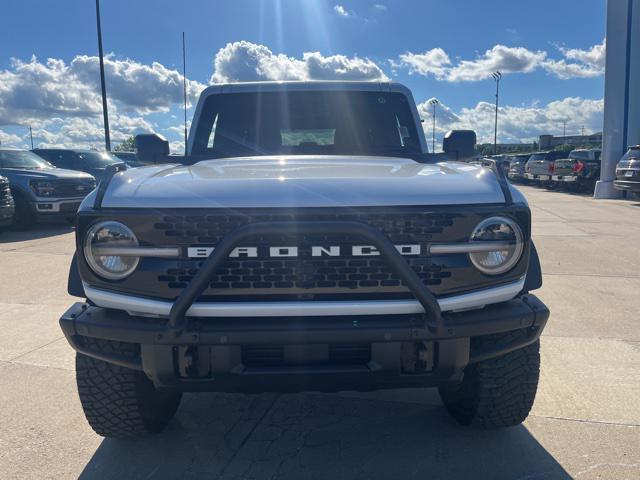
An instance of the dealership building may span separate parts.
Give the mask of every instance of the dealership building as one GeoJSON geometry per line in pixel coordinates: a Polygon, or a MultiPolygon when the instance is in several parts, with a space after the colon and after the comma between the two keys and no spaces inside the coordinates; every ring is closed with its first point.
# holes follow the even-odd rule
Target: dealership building
{"type": "Polygon", "coordinates": [[[640,0],[607,0],[606,34],[605,93],[603,144],[601,179],[597,182],[594,198],[615,198],[621,196],[621,192],[615,189],[613,185],[616,164],[629,145],[640,144],[640,0]]]}
{"type": "Polygon", "coordinates": [[[546,150],[554,148],[561,145],[567,145],[579,147],[588,145],[591,146],[601,146],[603,136],[602,132],[587,135],[558,136],[548,135],[540,135],[538,143],[540,150],[546,150]]]}

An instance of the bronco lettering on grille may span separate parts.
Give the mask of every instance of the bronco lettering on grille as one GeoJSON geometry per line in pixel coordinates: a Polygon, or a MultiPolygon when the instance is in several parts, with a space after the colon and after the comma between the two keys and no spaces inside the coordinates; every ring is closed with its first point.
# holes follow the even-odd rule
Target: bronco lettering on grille
{"type": "MultiPolygon", "coordinates": [[[[277,258],[284,257],[296,257],[300,256],[299,246],[276,246],[274,247],[236,247],[229,256],[233,258],[242,258],[273,257],[277,258]]],[[[333,257],[339,257],[348,254],[355,257],[380,256],[380,252],[373,246],[369,245],[355,245],[345,248],[338,246],[312,246],[309,252],[311,257],[320,257],[324,256],[333,257]]],[[[214,247],[188,247],[187,254],[189,258],[206,258],[214,251],[214,247]]],[[[420,255],[423,247],[419,244],[405,244],[403,245],[394,245],[401,255],[420,255]]]]}

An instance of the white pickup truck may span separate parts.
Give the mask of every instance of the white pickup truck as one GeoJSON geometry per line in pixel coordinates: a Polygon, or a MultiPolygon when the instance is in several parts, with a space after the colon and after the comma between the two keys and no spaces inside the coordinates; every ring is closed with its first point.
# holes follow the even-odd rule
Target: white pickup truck
{"type": "Polygon", "coordinates": [[[533,403],[539,375],[539,337],[550,314],[544,304],[529,292],[541,286],[540,266],[531,238],[531,214],[524,196],[505,180],[502,170],[458,161],[473,156],[475,133],[466,130],[448,133],[442,154],[429,153],[414,100],[408,88],[394,83],[333,82],[286,82],[215,85],[203,91],[195,112],[185,157],[168,157],[167,143],[155,135],[139,137],[138,156],[176,162],[139,168],[111,167],[97,188],[81,205],[77,225],[77,250],[69,278],[69,293],[84,298],[61,317],[61,326],[70,344],[77,350],[77,387],[87,419],[97,433],[112,437],[134,436],[161,431],[177,411],[183,391],[220,391],[231,392],[368,390],[405,387],[438,387],[445,406],[460,423],[485,427],[509,426],[523,422],[533,403]]]}

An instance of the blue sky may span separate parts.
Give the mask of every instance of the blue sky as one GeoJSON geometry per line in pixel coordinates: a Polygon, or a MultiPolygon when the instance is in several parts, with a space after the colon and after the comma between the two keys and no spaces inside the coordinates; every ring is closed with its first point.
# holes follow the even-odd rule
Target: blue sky
{"type": "MultiPolygon", "coordinates": [[[[605,0],[521,1],[494,1],[390,0],[386,1],[240,0],[228,1],[102,0],[103,46],[110,54],[107,83],[116,141],[132,133],[151,129],[167,135],[176,151],[180,146],[180,101],[181,31],[186,31],[189,90],[192,98],[212,80],[230,80],[344,78],[399,81],[410,86],[426,120],[431,112],[423,103],[434,96],[441,102],[439,136],[448,128],[463,126],[477,129],[482,140],[489,136],[491,120],[488,103],[493,102],[494,85],[488,74],[496,68],[505,72],[501,92],[502,141],[529,141],[541,133],[559,133],[564,119],[570,134],[584,126],[588,131],[600,129],[602,117],[605,0]]],[[[101,127],[95,57],[97,53],[94,4],[87,0],[10,0],[3,3],[3,27],[0,31],[0,139],[3,144],[24,145],[26,124],[33,125],[37,144],[99,145],[101,127]]]]}

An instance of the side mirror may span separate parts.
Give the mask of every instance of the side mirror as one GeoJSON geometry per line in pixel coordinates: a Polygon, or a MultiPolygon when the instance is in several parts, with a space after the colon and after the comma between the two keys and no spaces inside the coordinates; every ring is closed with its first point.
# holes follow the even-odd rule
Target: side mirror
{"type": "Polygon", "coordinates": [[[473,157],[475,153],[476,137],[476,133],[472,130],[453,130],[446,133],[443,140],[443,151],[450,157],[455,160],[464,160],[473,157]]]}
{"type": "Polygon", "coordinates": [[[137,157],[140,162],[144,164],[151,164],[166,163],[169,152],[169,143],[163,136],[156,134],[138,134],[135,138],[135,144],[137,152],[137,157]]]}

